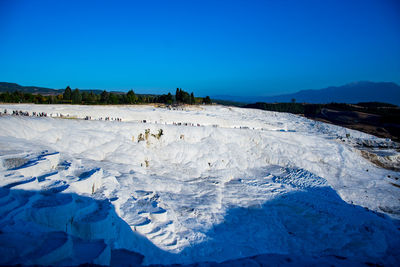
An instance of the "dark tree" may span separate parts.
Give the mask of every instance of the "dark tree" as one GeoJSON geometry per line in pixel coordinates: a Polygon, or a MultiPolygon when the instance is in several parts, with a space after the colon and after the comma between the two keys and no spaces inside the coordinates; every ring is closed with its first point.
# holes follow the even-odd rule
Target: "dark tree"
{"type": "Polygon", "coordinates": [[[89,93],[87,91],[83,91],[85,92],[82,92],[82,99],[83,103],[88,103],[89,101],[89,93]]]}
{"type": "Polygon", "coordinates": [[[173,102],[173,97],[171,93],[169,92],[167,96],[166,103],[167,104],[172,104],[173,102]]]}
{"type": "Polygon", "coordinates": [[[203,99],[203,103],[206,104],[211,104],[212,103],[210,98],[211,97],[207,96],[203,99]]]}
{"type": "Polygon", "coordinates": [[[100,97],[100,102],[106,104],[108,102],[109,96],[108,92],[104,90],[101,94],[100,97]]]}
{"type": "Polygon", "coordinates": [[[189,104],[191,103],[191,99],[189,93],[185,91],[180,88],[177,88],[176,92],[175,99],[177,103],[184,103],[189,104]]]}
{"type": "Polygon", "coordinates": [[[67,86],[64,92],[63,97],[64,100],[69,100],[67,101],[71,100],[72,95],[72,91],[70,87],[68,86],[67,86]]]}
{"type": "Polygon", "coordinates": [[[190,104],[190,97],[189,93],[188,93],[184,91],[182,91],[182,102],[186,104],[190,104]]]}
{"type": "Polygon", "coordinates": [[[91,91],[88,97],[88,102],[91,103],[95,103],[97,102],[97,98],[95,94],[94,95],[93,91],[91,91]]]}
{"type": "Polygon", "coordinates": [[[45,98],[40,94],[38,94],[34,96],[34,103],[37,104],[43,104],[45,102],[45,98]]]}
{"type": "Polygon", "coordinates": [[[79,90],[80,89],[75,89],[72,93],[71,99],[72,97],[72,103],[75,104],[81,104],[82,100],[82,96],[79,90]]]}
{"type": "Polygon", "coordinates": [[[179,88],[176,89],[175,100],[176,102],[180,102],[181,100],[181,93],[179,92],[181,92],[179,88]]]}
{"type": "Polygon", "coordinates": [[[118,104],[119,102],[118,97],[119,96],[113,93],[110,93],[109,95],[108,104],[118,104]]]}
{"type": "Polygon", "coordinates": [[[133,90],[130,90],[127,94],[127,103],[129,104],[133,104],[137,102],[137,98],[133,90]]]}

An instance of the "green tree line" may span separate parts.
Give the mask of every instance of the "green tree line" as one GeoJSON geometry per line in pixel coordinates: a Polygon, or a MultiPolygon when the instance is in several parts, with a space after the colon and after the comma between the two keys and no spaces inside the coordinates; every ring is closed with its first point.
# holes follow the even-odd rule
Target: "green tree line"
{"type": "Polygon", "coordinates": [[[72,90],[69,86],[65,89],[63,94],[55,95],[49,95],[45,96],[40,94],[25,93],[17,91],[0,93],[0,102],[11,103],[24,103],[47,104],[85,104],[89,105],[106,104],[144,104],[148,103],[177,104],[211,104],[212,102],[209,96],[203,98],[199,97],[195,97],[193,92],[190,94],[179,88],[177,88],[175,96],[170,93],[161,95],[142,95],[144,94],[137,95],[132,89],[126,93],[116,93],[104,91],[99,94],[96,94],[91,91],[81,91],[77,89],[72,90]]]}

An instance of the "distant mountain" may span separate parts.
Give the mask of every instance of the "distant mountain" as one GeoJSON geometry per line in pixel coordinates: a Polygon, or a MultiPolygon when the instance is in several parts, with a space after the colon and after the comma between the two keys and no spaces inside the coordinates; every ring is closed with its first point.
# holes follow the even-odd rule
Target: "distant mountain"
{"type": "MultiPolygon", "coordinates": [[[[12,92],[17,91],[25,93],[39,94],[44,95],[56,95],[61,94],[63,93],[65,89],[54,89],[41,87],[31,86],[22,86],[16,83],[0,82],[0,92],[12,92]]],[[[84,89],[78,89],[82,92],[92,92],[96,94],[100,94],[104,91],[103,90],[95,89],[90,90],[84,89]]],[[[124,94],[124,92],[114,91],[110,91],[113,93],[120,94],[124,94]]]]}
{"type": "Polygon", "coordinates": [[[218,96],[214,96],[215,99],[222,99],[247,103],[262,102],[291,102],[294,98],[298,103],[302,102],[311,103],[328,103],[335,102],[342,103],[375,102],[382,102],[400,105],[400,86],[391,82],[375,82],[364,81],[360,82],[356,82],[336,87],[334,86],[322,89],[312,90],[302,90],[296,93],[265,97],[252,97],[218,96]]]}
{"type": "Polygon", "coordinates": [[[22,86],[18,84],[14,83],[2,82],[0,82],[0,92],[11,92],[18,91],[26,93],[38,94],[47,95],[54,95],[63,93],[64,91],[63,89],[59,89],[59,90],[41,87],[31,86],[22,86]]]}

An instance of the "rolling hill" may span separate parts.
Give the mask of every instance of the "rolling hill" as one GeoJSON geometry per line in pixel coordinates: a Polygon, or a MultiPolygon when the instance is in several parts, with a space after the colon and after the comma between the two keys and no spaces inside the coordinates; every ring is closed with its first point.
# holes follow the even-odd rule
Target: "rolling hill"
{"type": "Polygon", "coordinates": [[[38,94],[47,95],[56,95],[64,92],[64,89],[52,89],[43,87],[31,86],[22,86],[18,84],[14,83],[2,82],[0,82],[0,92],[11,92],[18,91],[26,93],[38,94]]]}
{"type": "MultiPolygon", "coordinates": [[[[42,87],[32,86],[22,86],[16,83],[2,82],[0,82],[0,93],[3,92],[11,92],[18,91],[26,93],[36,94],[47,95],[56,95],[64,93],[64,89],[54,89],[42,87]]],[[[104,90],[96,89],[78,89],[82,92],[86,91],[88,92],[92,92],[96,94],[100,94],[104,90]]],[[[115,93],[120,94],[124,92],[122,92],[112,91],[112,93],[115,93]]]]}

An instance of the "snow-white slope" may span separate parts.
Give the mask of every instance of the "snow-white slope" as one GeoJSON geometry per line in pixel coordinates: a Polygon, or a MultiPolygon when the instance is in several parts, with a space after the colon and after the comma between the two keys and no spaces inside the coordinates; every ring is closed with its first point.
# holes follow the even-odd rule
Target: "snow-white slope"
{"type": "MultiPolygon", "coordinates": [[[[163,264],[208,261],[218,262],[261,254],[279,254],[321,256],[335,255],[362,262],[366,261],[394,265],[399,262],[399,248],[400,232],[395,222],[400,216],[400,202],[399,173],[379,168],[364,158],[353,145],[360,142],[390,146],[394,143],[359,132],[309,120],[289,114],[216,106],[201,106],[171,110],[149,106],[81,106],[59,105],[0,105],[1,109],[48,113],[48,118],[12,116],[0,116],[0,243],[1,265],[10,263],[68,265],[89,262],[108,265],[125,249],[144,255],[143,264],[159,263],[163,264]],[[84,118],[89,115],[93,120],[61,119],[60,114],[65,118],[84,118]],[[110,119],[121,118],[122,122],[110,119]]],[[[139,261],[140,255],[133,253],[130,257],[139,261]]]]}

